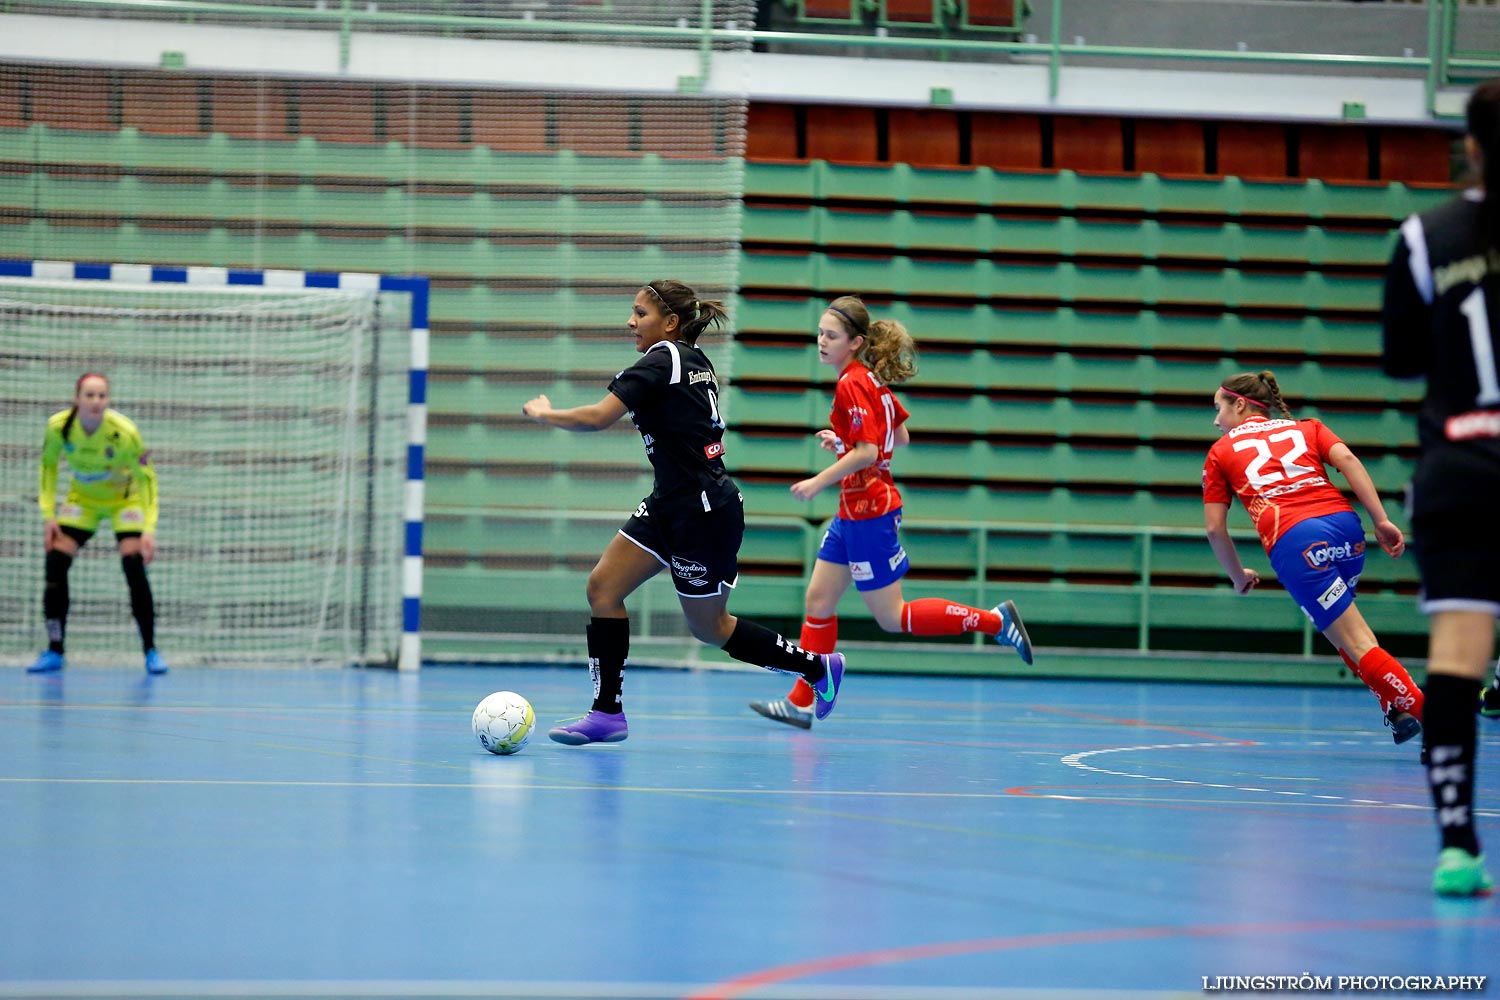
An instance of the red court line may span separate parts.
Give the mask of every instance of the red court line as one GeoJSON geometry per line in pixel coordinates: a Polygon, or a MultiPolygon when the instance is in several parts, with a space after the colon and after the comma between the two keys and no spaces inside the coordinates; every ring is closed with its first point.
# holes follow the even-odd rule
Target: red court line
{"type": "Polygon", "coordinates": [[[1320,933],[1343,931],[1407,930],[1463,926],[1500,928],[1500,917],[1486,917],[1469,920],[1445,918],[1413,918],[1378,920],[1336,920],[1116,928],[1105,928],[933,943],[833,956],[774,967],[724,981],[692,995],[684,1000],[730,1000],[760,987],[833,972],[926,959],[1026,949],[1180,938],[1203,938],[1320,933]]]}

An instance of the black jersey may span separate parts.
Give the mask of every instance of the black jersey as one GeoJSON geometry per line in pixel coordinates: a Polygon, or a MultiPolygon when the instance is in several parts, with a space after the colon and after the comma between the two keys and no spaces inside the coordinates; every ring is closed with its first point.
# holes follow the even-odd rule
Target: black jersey
{"type": "Polygon", "coordinates": [[[1384,365],[1387,374],[1398,377],[1426,377],[1427,389],[1417,420],[1422,454],[1413,482],[1412,514],[1465,507],[1491,506],[1500,490],[1500,310],[1500,253],[1489,246],[1481,222],[1482,193],[1473,190],[1441,207],[1405,220],[1388,270],[1383,307],[1384,365]]]}
{"type": "Polygon", "coordinates": [[[653,497],[700,496],[704,509],[717,506],[738,493],[722,462],[724,424],[719,413],[717,376],[703,351],[675,341],[661,341],[649,348],[633,366],[619,373],[607,388],[629,408],[655,473],[653,497]]]}

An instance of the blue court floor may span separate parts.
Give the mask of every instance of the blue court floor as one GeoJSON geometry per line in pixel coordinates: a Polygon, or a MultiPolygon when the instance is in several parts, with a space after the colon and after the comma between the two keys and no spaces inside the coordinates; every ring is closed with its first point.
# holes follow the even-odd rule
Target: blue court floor
{"type": "MultiPolygon", "coordinates": [[[[776,674],[632,669],[625,683],[632,737],[623,744],[569,749],[538,734],[518,756],[490,756],[470,736],[470,711],[486,693],[509,688],[530,698],[544,727],[588,707],[584,668],[431,667],[421,672],[180,670],[152,680],[133,670],[73,670],[52,678],[0,672],[0,996],[728,998],[1200,998],[1222,976],[1435,977],[1500,973],[1498,900],[1440,901],[1428,891],[1437,842],[1416,744],[1393,747],[1371,695],[1354,690],[849,675],[835,715],[807,734],[757,717],[744,704],[786,689],[776,674]]],[[[1500,846],[1500,726],[1481,720],[1480,830],[1500,846]]]]}

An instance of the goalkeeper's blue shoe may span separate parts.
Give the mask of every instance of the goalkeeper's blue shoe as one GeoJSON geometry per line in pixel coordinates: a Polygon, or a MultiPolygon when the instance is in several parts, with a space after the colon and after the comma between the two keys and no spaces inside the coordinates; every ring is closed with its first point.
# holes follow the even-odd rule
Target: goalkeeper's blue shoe
{"type": "Polygon", "coordinates": [[[154,647],[146,652],[145,657],[145,668],[148,674],[157,675],[168,672],[168,668],[158,651],[154,647]]]}
{"type": "Polygon", "coordinates": [[[1001,621],[1000,631],[995,635],[996,641],[1003,645],[1015,648],[1023,662],[1027,665],[1033,664],[1032,646],[1023,622],[1013,602],[1008,600],[993,609],[993,613],[999,614],[1001,621]]]}
{"type": "Polygon", "coordinates": [[[823,720],[833,711],[840,689],[845,666],[845,658],[841,653],[819,654],[825,669],[824,677],[812,685],[815,697],[814,704],[814,712],[816,719],[823,720]]]}
{"type": "Polygon", "coordinates": [[[42,652],[36,660],[27,669],[27,673],[48,673],[61,671],[65,665],[65,659],[63,654],[48,649],[42,652]]]}

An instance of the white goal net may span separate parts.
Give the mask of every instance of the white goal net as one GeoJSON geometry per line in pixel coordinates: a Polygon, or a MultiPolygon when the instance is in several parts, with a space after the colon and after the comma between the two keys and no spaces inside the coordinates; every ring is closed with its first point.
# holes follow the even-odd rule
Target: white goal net
{"type": "MultiPolygon", "coordinates": [[[[0,278],[0,524],[0,661],[26,662],[44,647],[42,522],[37,502],[42,437],[49,415],[71,405],[75,382],[85,372],[103,372],[110,380],[112,407],[137,423],[158,474],[160,503],[156,558],[148,570],[156,602],[157,644],[170,665],[240,663],[271,665],[376,662],[394,659],[400,633],[402,514],[409,309],[378,292],[0,278]]],[[[111,529],[103,524],[72,565],[66,651],[71,663],[136,662],[140,647],[111,529]]],[[[69,477],[65,455],[59,467],[58,498],[64,497],[69,477]]]]}

